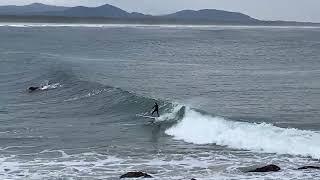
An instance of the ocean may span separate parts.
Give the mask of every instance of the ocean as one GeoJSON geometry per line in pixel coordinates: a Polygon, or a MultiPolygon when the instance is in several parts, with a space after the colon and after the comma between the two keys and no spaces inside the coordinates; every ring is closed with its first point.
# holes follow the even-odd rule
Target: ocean
{"type": "Polygon", "coordinates": [[[0,179],[118,179],[123,174],[130,171],[141,171],[146,172],[159,180],[178,180],[195,178],[200,180],[303,179],[320,179],[320,170],[295,170],[299,167],[309,165],[319,165],[320,151],[320,27],[270,27],[230,26],[117,25],[61,24],[0,24],[0,179]],[[282,171],[271,173],[246,173],[244,168],[274,164],[280,166],[282,171]],[[159,103],[160,117],[153,122],[149,119],[140,116],[149,115],[155,102],[159,103]],[[27,90],[30,86],[41,87],[32,93],[27,90]]]}

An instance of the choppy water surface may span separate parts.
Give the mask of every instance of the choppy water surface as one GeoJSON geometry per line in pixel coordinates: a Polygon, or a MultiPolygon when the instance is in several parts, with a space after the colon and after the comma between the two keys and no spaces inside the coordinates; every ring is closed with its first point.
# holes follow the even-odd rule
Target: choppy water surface
{"type": "Polygon", "coordinates": [[[128,171],[139,170],[147,172],[157,179],[294,179],[313,179],[320,178],[320,171],[300,171],[294,170],[302,165],[319,165],[320,151],[320,52],[320,28],[234,27],[212,26],[202,27],[194,26],[127,26],[77,25],[0,24],[0,179],[116,179],[122,174],[128,171]],[[281,172],[260,174],[242,172],[242,167],[270,164],[277,164],[282,168],[281,172]],[[161,117],[151,124],[148,119],[137,116],[149,113],[155,100],[159,102],[161,117]],[[44,86],[39,90],[30,94],[26,89],[31,86],[44,86]]]}

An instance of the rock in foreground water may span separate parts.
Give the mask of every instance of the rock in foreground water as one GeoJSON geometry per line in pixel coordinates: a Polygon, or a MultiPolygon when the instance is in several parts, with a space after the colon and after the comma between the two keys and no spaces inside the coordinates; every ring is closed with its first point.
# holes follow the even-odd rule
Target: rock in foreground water
{"type": "Polygon", "coordinates": [[[316,169],[320,170],[320,167],[316,166],[305,166],[298,168],[298,170],[309,169],[316,169]]]}
{"type": "Polygon", "coordinates": [[[148,178],[152,178],[152,176],[146,173],[140,172],[129,172],[125,174],[124,173],[121,177],[120,175],[120,178],[137,178],[141,177],[148,178]]]}
{"type": "Polygon", "coordinates": [[[257,168],[253,170],[247,171],[250,172],[275,172],[281,170],[281,168],[275,165],[271,164],[272,165],[268,165],[260,168],[257,168]]]}

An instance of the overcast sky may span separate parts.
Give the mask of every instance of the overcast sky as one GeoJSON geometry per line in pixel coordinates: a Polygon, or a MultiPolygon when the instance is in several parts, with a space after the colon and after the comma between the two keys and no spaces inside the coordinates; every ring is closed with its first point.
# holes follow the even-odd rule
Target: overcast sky
{"type": "Polygon", "coordinates": [[[262,20],[284,20],[307,21],[320,22],[320,0],[35,0],[0,0],[0,5],[22,5],[37,2],[54,5],[77,6],[77,5],[96,6],[108,3],[119,7],[127,11],[136,11],[155,15],[160,14],[164,14],[173,12],[184,9],[192,9],[196,10],[201,9],[217,9],[241,12],[262,20]]]}

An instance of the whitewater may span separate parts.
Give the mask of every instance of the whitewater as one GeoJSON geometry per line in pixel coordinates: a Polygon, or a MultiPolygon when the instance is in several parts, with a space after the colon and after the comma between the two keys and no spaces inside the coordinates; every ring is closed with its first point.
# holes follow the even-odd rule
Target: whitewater
{"type": "Polygon", "coordinates": [[[227,120],[221,117],[213,117],[208,115],[204,115],[188,108],[183,119],[176,125],[166,130],[167,134],[172,136],[176,139],[196,144],[208,144],[213,143],[219,145],[237,149],[251,150],[258,152],[285,154],[293,155],[310,156],[319,160],[320,157],[320,141],[319,143],[320,133],[317,131],[311,131],[286,128],[281,128],[265,123],[258,124],[254,123],[238,122],[227,120]]]}

